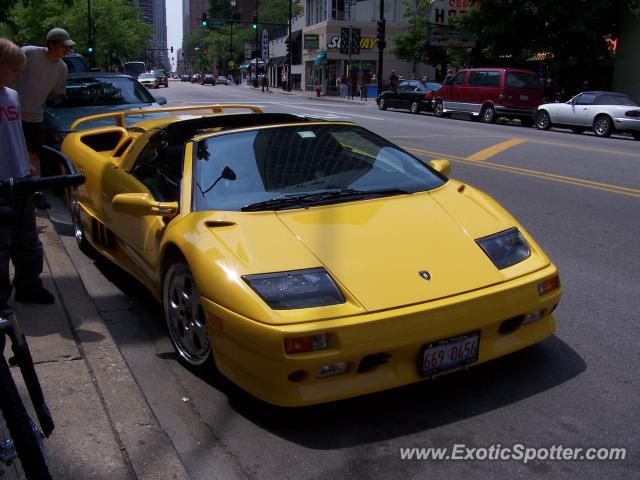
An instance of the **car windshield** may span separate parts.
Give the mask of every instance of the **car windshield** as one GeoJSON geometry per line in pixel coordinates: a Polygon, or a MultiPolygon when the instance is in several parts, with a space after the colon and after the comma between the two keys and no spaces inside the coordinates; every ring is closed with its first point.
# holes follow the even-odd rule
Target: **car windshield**
{"type": "Polygon", "coordinates": [[[437,90],[442,86],[440,83],[430,82],[421,82],[426,89],[429,90],[437,90]]]}
{"type": "Polygon", "coordinates": [[[154,99],[141,84],[132,78],[124,77],[87,77],[85,78],[69,78],[65,94],[54,98],[48,105],[52,108],[69,108],[91,106],[126,105],[126,104],[153,103],[154,99]]]}
{"type": "Polygon", "coordinates": [[[151,73],[144,73],[146,74],[142,74],[137,78],[142,79],[154,79],[155,77],[155,75],[151,73]]]}
{"type": "Polygon", "coordinates": [[[236,211],[245,210],[276,210],[410,193],[429,190],[442,185],[446,180],[417,159],[386,140],[363,128],[351,125],[329,124],[309,124],[305,125],[269,127],[250,131],[230,133],[204,139],[198,142],[195,170],[194,207],[196,211],[219,210],[236,211]]]}

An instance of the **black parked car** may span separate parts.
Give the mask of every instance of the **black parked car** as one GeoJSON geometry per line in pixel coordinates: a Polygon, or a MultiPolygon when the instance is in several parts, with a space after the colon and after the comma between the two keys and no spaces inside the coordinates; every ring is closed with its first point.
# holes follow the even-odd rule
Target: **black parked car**
{"type": "Polygon", "coordinates": [[[432,106],[433,94],[442,86],[439,83],[419,80],[407,80],[401,82],[395,90],[388,90],[381,93],[377,98],[377,103],[380,110],[385,110],[388,108],[396,108],[407,109],[416,114],[422,111],[432,111],[432,106]]]}
{"type": "Polygon", "coordinates": [[[164,70],[161,70],[157,69],[159,70],[152,70],[151,73],[155,74],[158,79],[159,85],[166,87],[168,87],[168,78],[164,70]]]}
{"type": "Polygon", "coordinates": [[[215,85],[215,80],[213,74],[209,73],[205,73],[201,78],[200,81],[201,85],[209,84],[211,85],[215,85]]]}
{"type": "Polygon", "coordinates": [[[191,75],[189,74],[181,74],[180,76],[180,80],[183,82],[190,82],[191,80],[191,75]]]}

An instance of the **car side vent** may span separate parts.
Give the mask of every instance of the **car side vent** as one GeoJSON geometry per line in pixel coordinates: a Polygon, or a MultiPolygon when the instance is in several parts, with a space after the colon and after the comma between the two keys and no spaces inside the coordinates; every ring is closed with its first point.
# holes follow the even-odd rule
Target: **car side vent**
{"type": "Polygon", "coordinates": [[[120,157],[121,157],[125,150],[128,148],[132,141],[133,140],[129,139],[123,143],[114,153],[112,156],[115,158],[120,157]]]}
{"type": "Polygon", "coordinates": [[[115,238],[112,232],[106,228],[103,224],[99,222],[94,218],[91,225],[92,237],[96,243],[106,248],[113,248],[116,244],[115,238]]]}
{"type": "Polygon", "coordinates": [[[373,370],[376,366],[388,363],[391,357],[391,354],[381,352],[379,353],[371,354],[363,357],[358,366],[357,373],[365,373],[373,370]]]}

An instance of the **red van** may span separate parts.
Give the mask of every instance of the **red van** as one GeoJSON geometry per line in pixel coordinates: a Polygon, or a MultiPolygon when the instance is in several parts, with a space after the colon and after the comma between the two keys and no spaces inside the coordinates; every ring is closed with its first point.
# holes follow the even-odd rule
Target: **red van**
{"type": "Polygon", "coordinates": [[[445,82],[443,86],[434,94],[434,114],[438,117],[447,116],[452,113],[462,113],[469,114],[472,119],[479,119],[487,123],[494,123],[497,117],[517,118],[526,126],[532,126],[537,107],[541,104],[544,96],[542,83],[535,72],[525,70],[509,68],[474,68],[461,70],[445,82]]]}

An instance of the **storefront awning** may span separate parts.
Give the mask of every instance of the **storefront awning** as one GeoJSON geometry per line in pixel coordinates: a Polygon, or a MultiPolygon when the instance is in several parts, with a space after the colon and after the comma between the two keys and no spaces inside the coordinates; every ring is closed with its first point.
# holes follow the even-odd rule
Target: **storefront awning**
{"type": "Polygon", "coordinates": [[[250,63],[246,62],[248,63],[244,63],[239,66],[239,69],[244,70],[244,69],[248,69],[250,67],[250,63]]]}
{"type": "Polygon", "coordinates": [[[285,56],[281,56],[272,58],[270,61],[271,65],[274,66],[278,67],[288,63],[288,58],[285,54],[285,56]]]}
{"type": "Polygon", "coordinates": [[[326,50],[323,50],[319,52],[314,61],[314,65],[317,66],[321,66],[326,60],[326,54],[327,54],[326,50]]]}

